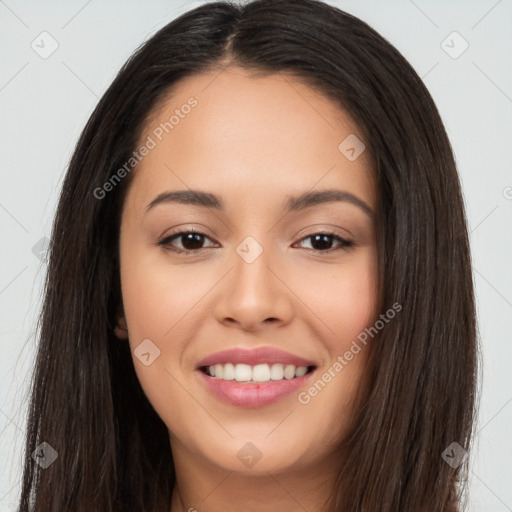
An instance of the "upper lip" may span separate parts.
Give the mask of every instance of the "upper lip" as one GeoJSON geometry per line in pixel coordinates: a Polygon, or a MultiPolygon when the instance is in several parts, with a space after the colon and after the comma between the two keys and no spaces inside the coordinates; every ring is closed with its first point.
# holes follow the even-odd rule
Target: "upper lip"
{"type": "Polygon", "coordinates": [[[254,365],[265,363],[272,364],[277,363],[293,365],[297,367],[306,366],[315,366],[314,362],[282,350],[270,347],[261,347],[256,349],[246,349],[238,348],[230,349],[214,353],[200,360],[197,365],[197,369],[202,367],[228,363],[254,365]]]}

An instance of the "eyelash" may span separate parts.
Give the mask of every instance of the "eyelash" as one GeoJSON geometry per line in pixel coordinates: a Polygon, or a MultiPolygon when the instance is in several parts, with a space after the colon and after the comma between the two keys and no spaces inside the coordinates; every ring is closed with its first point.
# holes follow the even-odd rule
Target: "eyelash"
{"type": "MultiPolygon", "coordinates": [[[[190,233],[201,235],[209,239],[207,235],[199,231],[190,228],[189,230],[172,233],[158,242],[157,245],[163,247],[167,250],[180,254],[189,255],[196,254],[207,249],[206,247],[202,248],[189,250],[190,249],[178,249],[170,247],[170,241],[190,233]]],[[[301,241],[311,238],[317,235],[322,235],[330,237],[341,243],[341,246],[337,248],[331,248],[326,250],[312,249],[307,249],[317,254],[330,253],[339,250],[343,250],[347,251],[353,248],[355,244],[354,242],[345,238],[334,232],[322,231],[323,232],[314,233],[302,238],[301,241]]]]}

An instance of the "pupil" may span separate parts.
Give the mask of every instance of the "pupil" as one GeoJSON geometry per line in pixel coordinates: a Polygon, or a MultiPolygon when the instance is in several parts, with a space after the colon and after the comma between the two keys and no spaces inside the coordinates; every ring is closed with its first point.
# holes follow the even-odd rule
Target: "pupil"
{"type": "Polygon", "coordinates": [[[315,249],[329,249],[331,245],[330,236],[331,235],[320,234],[318,235],[314,235],[313,238],[313,242],[312,244],[315,249]],[[323,238],[324,242],[322,243],[321,241],[323,238]],[[327,239],[327,242],[325,242],[325,239],[327,239]],[[319,240],[321,242],[318,244],[319,240]]]}
{"type": "Polygon", "coordinates": [[[195,249],[202,248],[203,239],[203,235],[198,234],[194,233],[188,233],[184,238],[183,242],[183,246],[187,249],[195,249]]]}

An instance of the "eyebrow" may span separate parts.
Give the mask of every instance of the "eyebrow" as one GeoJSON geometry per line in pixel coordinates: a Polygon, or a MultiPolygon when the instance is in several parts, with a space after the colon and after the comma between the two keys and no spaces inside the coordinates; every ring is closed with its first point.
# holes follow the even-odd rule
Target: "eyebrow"
{"type": "MultiPolygon", "coordinates": [[[[374,212],[368,204],[356,196],[348,192],[335,189],[328,189],[319,191],[303,193],[297,196],[288,196],[285,205],[285,212],[287,213],[301,210],[321,204],[332,202],[346,202],[358,207],[366,214],[371,217],[374,217],[374,212]]],[[[146,213],[153,208],[160,204],[171,203],[176,203],[194,205],[214,209],[220,211],[224,210],[224,202],[221,197],[211,193],[198,190],[190,190],[183,190],[163,192],[150,202],[146,208],[146,213]]]]}

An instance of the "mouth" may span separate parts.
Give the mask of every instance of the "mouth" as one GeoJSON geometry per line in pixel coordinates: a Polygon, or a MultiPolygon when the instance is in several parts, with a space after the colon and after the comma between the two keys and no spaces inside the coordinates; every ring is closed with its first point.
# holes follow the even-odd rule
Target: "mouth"
{"type": "Polygon", "coordinates": [[[271,404],[281,400],[303,387],[311,380],[318,366],[314,362],[277,349],[267,348],[260,348],[255,350],[233,349],[211,355],[200,361],[196,367],[196,372],[203,384],[217,398],[226,403],[240,407],[256,408],[271,404]]]}

